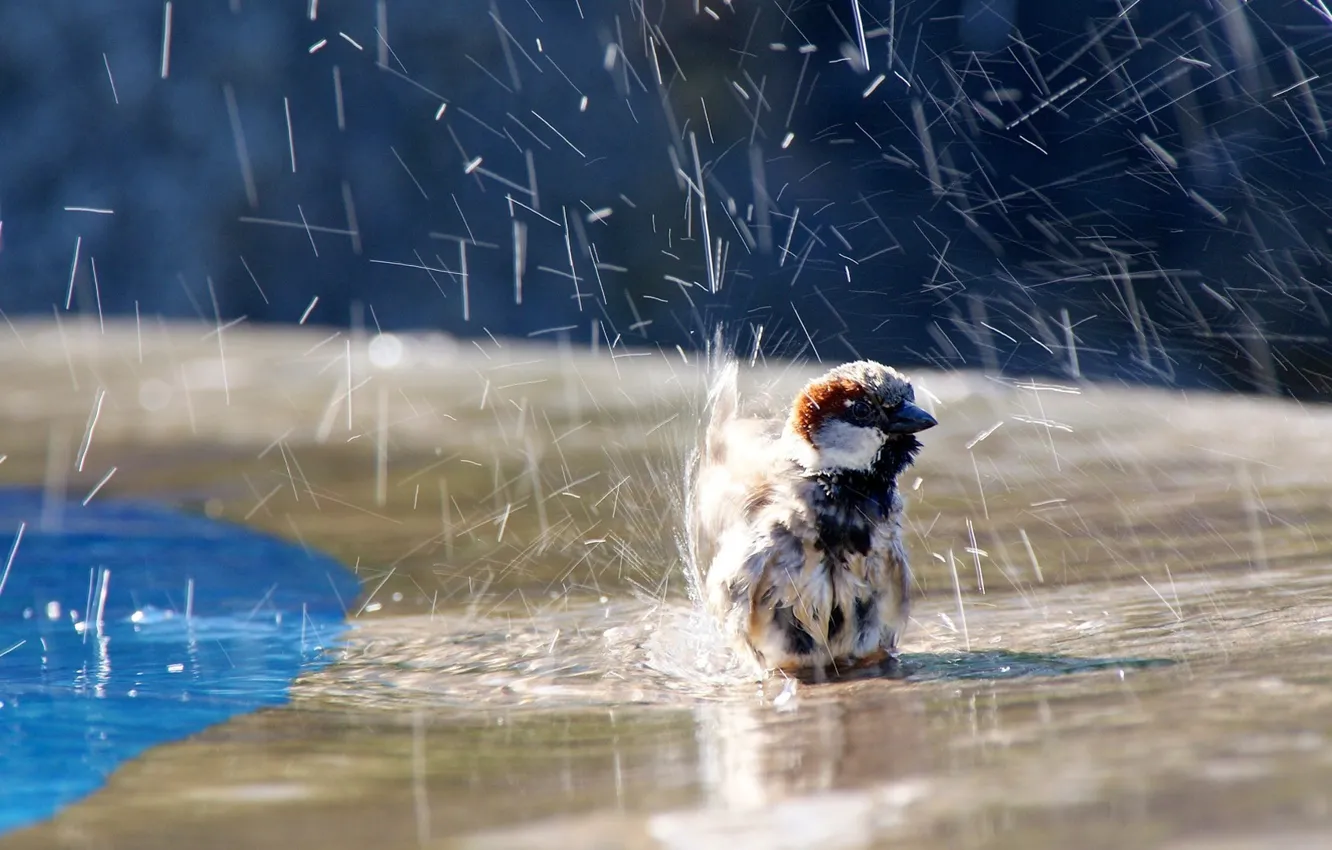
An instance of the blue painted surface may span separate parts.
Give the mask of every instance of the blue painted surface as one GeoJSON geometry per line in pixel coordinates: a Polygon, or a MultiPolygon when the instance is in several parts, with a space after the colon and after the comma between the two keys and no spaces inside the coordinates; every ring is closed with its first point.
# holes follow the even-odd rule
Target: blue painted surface
{"type": "Polygon", "coordinates": [[[47,506],[44,523],[41,493],[0,488],[0,558],[8,556],[21,525],[23,529],[13,560],[0,563],[0,833],[44,818],[99,787],[120,764],[156,744],[183,738],[238,714],[285,702],[297,674],[327,662],[327,650],[345,628],[345,608],[360,590],[354,575],[330,558],[245,529],[141,503],[111,502],[47,506]]]}

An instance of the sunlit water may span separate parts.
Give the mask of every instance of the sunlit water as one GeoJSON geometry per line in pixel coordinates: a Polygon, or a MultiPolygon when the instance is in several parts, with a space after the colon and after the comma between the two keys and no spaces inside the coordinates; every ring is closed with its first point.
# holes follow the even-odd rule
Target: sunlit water
{"type": "MultiPolygon", "coordinates": [[[[756,680],[727,658],[690,601],[679,539],[685,461],[696,429],[702,387],[698,364],[671,351],[615,358],[566,347],[472,346],[445,340],[398,339],[393,360],[373,360],[368,339],[343,348],[311,336],[231,331],[224,379],[217,349],[191,331],[144,337],[144,365],[122,355],[141,344],[133,328],[69,335],[58,357],[0,377],[5,416],[32,425],[0,472],[82,500],[112,466],[117,474],[94,497],[145,495],[277,533],[342,560],[362,582],[345,642],[331,647],[332,666],[301,676],[291,708],[248,716],[124,765],[101,791],[39,828],[10,835],[11,846],[405,846],[878,846],[908,839],[922,846],[1214,846],[1233,831],[1251,846],[1306,839],[1332,822],[1331,598],[1325,581],[1332,517],[1327,413],[1275,402],[924,373],[916,382],[940,419],[910,480],[909,542],[920,592],[898,670],[825,683],[756,680]],[[77,454],[98,385],[108,392],[83,472],[51,473],[77,454]]],[[[780,402],[815,367],[765,366],[759,357],[745,381],[780,402]]]]}

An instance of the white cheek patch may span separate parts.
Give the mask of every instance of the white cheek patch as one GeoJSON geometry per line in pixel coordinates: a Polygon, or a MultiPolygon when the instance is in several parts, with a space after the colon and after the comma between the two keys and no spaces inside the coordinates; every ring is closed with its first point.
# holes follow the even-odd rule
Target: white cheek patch
{"type": "Polygon", "coordinates": [[[840,420],[826,422],[816,433],[817,468],[823,470],[839,469],[858,470],[868,470],[872,465],[885,440],[885,435],[876,428],[856,426],[840,420]]]}

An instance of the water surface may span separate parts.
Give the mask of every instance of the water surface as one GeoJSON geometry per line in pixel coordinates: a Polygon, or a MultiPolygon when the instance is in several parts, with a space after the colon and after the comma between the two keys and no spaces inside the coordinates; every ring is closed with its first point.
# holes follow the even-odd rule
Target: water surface
{"type": "MultiPolygon", "coordinates": [[[[1332,516],[1327,412],[1275,401],[937,374],[916,381],[939,419],[912,480],[909,537],[919,593],[899,675],[822,684],[746,683],[723,668],[691,608],[674,538],[684,451],[697,421],[697,366],[677,354],[408,339],[400,349],[381,340],[230,329],[223,350],[205,328],[66,330],[64,341],[33,345],[50,327],[19,328],[41,360],[0,339],[1,354],[22,365],[0,376],[0,411],[20,435],[0,473],[82,496],[114,465],[103,493],[146,495],[271,532],[342,559],[364,582],[348,641],[331,666],[301,678],[292,705],[228,722],[179,745],[155,749],[114,774],[106,789],[2,846],[637,847],[1023,847],[1320,847],[1332,829],[1332,594],[1326,577],[1332,516]],[[108,393],[83,474],[70,471],[98,386],[108,393]]],[[[782,399],[812,370],[758,362],[748,380],[782,399]]]]}
{"type": "Polygon", "coordinates": [[[6,790],[0,796],[0,833],[46,817],[99,787],[122,763],[155,745],[181,739],[239,714],[286,702],[295,676],[324,664],[344,629],[345,600],[354,600],[360,586],[337,562],[253,531],[141,503],[107,500],[85,504],[48,498],[34,489],[0,489],[0,525],[14,528],[14,537],[0,572],[0,770],[6,790]]]}

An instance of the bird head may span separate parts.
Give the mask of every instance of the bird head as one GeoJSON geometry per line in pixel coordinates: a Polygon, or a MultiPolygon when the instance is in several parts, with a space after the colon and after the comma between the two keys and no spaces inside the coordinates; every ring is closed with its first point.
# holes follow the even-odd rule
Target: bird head
{"type": "Polygon", "coordinates": [[[806,385],[796,397],[786,430],[793,446],[794,460],[811,473],[872,472],[895,476],[910,463],[920,446],[914,434],[938,424],[934,417],[915,403],[914,389],[910,381],[896,370],[873,361],[857,361],[839,366],[806,385]]]}

